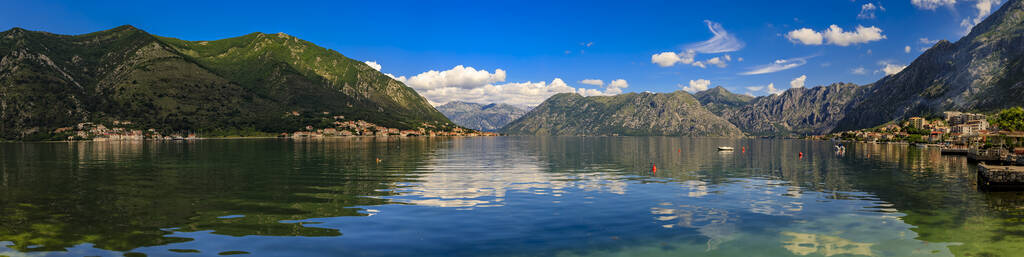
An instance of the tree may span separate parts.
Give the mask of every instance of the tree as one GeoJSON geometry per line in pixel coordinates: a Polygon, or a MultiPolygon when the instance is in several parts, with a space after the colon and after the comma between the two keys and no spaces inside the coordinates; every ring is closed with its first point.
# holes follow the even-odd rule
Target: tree
{"type": "Polygon", "coordinates": [[[1016,131],[1024,131],[1024,108],[1018,107],[1013,107],[1001,111],[994,117],[990,119],[990,123],[998,127],[1003,130],[1016,131]]]}

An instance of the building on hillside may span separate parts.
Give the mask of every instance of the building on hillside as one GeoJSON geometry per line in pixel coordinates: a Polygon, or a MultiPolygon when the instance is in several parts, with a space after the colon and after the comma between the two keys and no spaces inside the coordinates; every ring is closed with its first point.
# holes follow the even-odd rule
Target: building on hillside
{"type": "Polygon", "coordinates": [[[908,119],[909,126],[916,128],[914,129],[923,129],[926,122],[924,118],[918,117],[912,117],[908,119]]]}
{"type": "Polygon", "coordinates": [[[980,133],[989,129],[989,123],[984,120],[972,120],[962,124],[955,125],[951,128],[953,133],[958,133],[962,135],[976,135],[980,133]]]}
{"type": "Polygon", "coordinates": [[[962,124],[966,123],[972,120],[983,120],[987,118],[984,114],[969,113],[955,112],[944,112],[944,119],[947,123],[951,125],[962,124]]]}
{"type": "Polygon", "coordinates": [[[989,124],[986,120],[982,119],[977,119],[979,120],[971,120],[966,122],[965,125],[966,125],[973,131],[977,133],[978,132],[985,131],[989,129],[989,124]]]}

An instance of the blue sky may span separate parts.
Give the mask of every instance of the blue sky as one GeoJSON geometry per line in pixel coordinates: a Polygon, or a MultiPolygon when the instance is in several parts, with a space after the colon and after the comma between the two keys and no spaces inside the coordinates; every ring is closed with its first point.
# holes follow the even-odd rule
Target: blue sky
{"type": "Polygon", "coordinates": [[[279,1],[165,2],[139,1],[92,3],[85,1],[5,1],[0,10],[0,31],[15,27],[65,34],[79,34],[130,24],[154,34],[190,40],[210,40],[238,36],[257,31],[270,33],[283,32],[340,52],[351,58],[380,65],[382,71],[402,80],[436,104],[457,100],[535,105],[554,92],[574,91],[587,95],[650,91],[659,92],[722,86],[736,93],[769,94],[768,84],[779,90],[789,89],[794,79],[804,76],[806,88],[836,82],[870,83],[876,80],[910,62],[937,39],[955,41],[964,35],[977,18],[999,8],[1002,0],[903,0],[881,1],[818,0],[810,1],[603,1],[571,2],[414,1],[286,2],[279,1]],[[653,56],[668,52],[684,61],[670,62],[653,56]],[[707,62],[712,57],[722,61],[729,57],[722,67],[707,62]],[[715,36],[711,28],[724,36],[697,47],[715,36]],[[687,62],[691,49],[694,62],[687,62]]]}

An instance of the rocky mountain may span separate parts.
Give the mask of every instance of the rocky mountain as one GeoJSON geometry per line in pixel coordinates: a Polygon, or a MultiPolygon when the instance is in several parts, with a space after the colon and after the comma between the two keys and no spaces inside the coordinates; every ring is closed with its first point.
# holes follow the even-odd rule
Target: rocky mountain
{"type": "Polygon", "coordinates": [[[527,111],[518,107],[506,104],[482,104],[457,101],[453,101],[437,107],[437,109],[455,123],[459,125],[472,129],[484,131],[495,131],[501,128],[510,122],[524,115],[527,111]]]}
{"type": "Polygon", "coordinates": [[[349,119],[361,119],[390,127],[411,128],[423,123],[449,124],[449,120],[412,89],[360,62],[288,35],[255,33],[240,37],[211,41],[188,41],[155,36],[130,26],[122,26],[110,30],[71,36],[32,31],[16,28],[0,33],[0,134],[0,138],[19,139],[43,136],[53,129],[87,121],[128,120],[140,126],[171,130],[233,130],[242,129],[275,132],[297,129],[301,124],[283,113],[326,113],[345,116],[349,119]]]}
{"type": "Polygon", "coordinates": [[[719,106],[717,114],[726,119],[750,135],[762,136],[807,135],[828,133],[834,129],[839,121],[844,117],[846,108],[862,93],[865,88],[854,84],[844,83],[836,83],[831,85],[811,88],[796,88],[790,89],[780,94],[763,96],[743,101],[724,102],[720,99],[735,99],[736,94],[731,93],[721,88],[712,89],[697,93],[698,97],[706,108],[711,109],[719,106]],[[728,97],[707,97],[712,95],[728,97]]]}
{"type": "Polygon", "coordinates": [[[837,126],[839,130],[855,129],[875,126],[892,120],[918,115],[932,115],[949,110],[981,112],[988,112],[1007,107],[1024,105],[1024,0],[1009,0],[999,9],[973,28],[970,33],[955,43],[940,41],[897,74],[887,76],[868,86],[863,95],[853,103],[837,126]]]}
{"type": "Polygon", "coordinates": [[[728,120],[750,135],[767,136],[822,134],[837,131],[873,127],[894,120],[915,116],[935,115],[948,110],[979,112],[989,112],[1009,107],[1024,105],[1024,0],[1011,0],[978,25],[966,36],[957,42],[940,41],[899,73],[885,77],[874,83],[864,86],[841,83],[821,87],[788,89],[783,94],[763,96],[748,100],[721,88],[708,89],[695,95],[706,108],[728,120]]]}
{"type": "Polygon", "coordinates": [[[505,126],[501,131],[510,134],[548,135],[649,135],[736,137],[743,136],[743,132],[735,126],[705,109],[691,94],[681,91],[670,93],[630,93],[612,96],[596,96],[584,97],[577,94],[567,93],[554,95],[522,117],[505,126]]]}
{"type": "Polygon", "coordinates": [[[721,86],[718,86],[707,90],[698,92],[693,95],[704,107],[713,113],[720,116],[728,112],[733,112],[755,100],[753,96],[732,93],[721,86]]]}

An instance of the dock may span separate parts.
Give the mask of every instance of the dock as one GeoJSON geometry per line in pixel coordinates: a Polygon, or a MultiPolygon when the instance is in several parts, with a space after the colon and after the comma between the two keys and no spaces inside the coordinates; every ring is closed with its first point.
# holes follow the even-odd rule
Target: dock
{"type": "Polygon", "coordinates": [[[979,164],[978,173],[978,183],[980,189],[987,190],[1001,190],[1024,191],[1024,166],[1006,166],[979,164]]]}
{"type": "Polygon", "coordinates": [[[1009,152],[1005,150],[1001,149],[986,149],[982,150],[976,149],[971,149],[967,154],[967,158],[969,162],[979,162],[998,163],[1002,163],[1009,156],[1009,152]]]}

